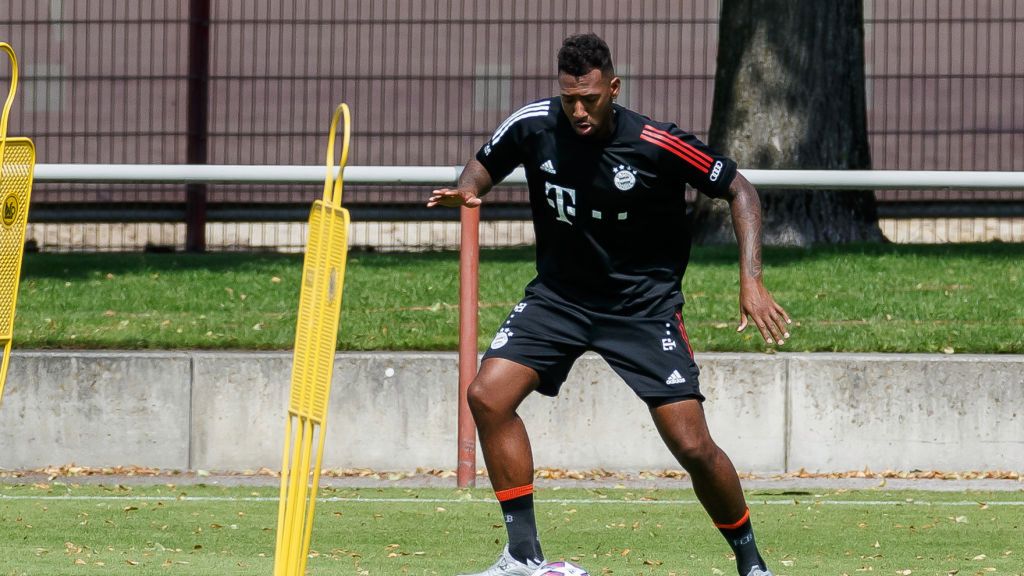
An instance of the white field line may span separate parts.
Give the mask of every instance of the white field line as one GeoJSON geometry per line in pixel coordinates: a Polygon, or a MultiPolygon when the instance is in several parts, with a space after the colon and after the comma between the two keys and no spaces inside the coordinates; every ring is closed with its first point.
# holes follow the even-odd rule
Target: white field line
{"type": "MultiPolygon", "coordinates": [[[[142,502],[146,501],[173,502],[278,502],[278,497],[239,496],[153,496],[53,495],[0,495],[0,500],[51,501],[111,501],[142,502]]],[[[951,506],[955,507],[1006,506],[1024,506],[1024,501],[926,501],[838,500],[812,499],[802,500],[786,499],[760,500],[748,498],[749,505],[779,505],[802,506],[808,505],[863,506],[951,506]]],[[[373,498],[321,497],[317,502],[337,502],[357,504],[405,504],[412,503],[435,504],[497,504],[495,499],[421,498],[373,498]]],[[[698,505],[698,500],[624,500],[602,499],[538,499],[537,503],[565,505],[680,505],[698,505]]]]}

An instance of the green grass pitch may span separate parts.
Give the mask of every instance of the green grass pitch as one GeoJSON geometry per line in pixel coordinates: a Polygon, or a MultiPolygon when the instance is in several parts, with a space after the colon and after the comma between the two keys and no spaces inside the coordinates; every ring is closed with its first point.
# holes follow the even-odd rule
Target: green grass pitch
{"type": "MultiPolygon", "coordinates": [[[[271,573],[277,500],[275,487],[147,486],[80,486],[58,482],[30,485],[0,484],[0,575],[246,575],[271,573]]],[[[876,489],[864,491],[785,492],[752,490],[748,495],[761,549],[778,575],[869,574],[890,576],[1024,574],[1024,491],[993,493],[970,492],[934,493],[876,489]]],[[[315,575],[452,575],[464,570],[485,568],[495,558],[505,537],[498,509],[488,490],[422,489],[345,489],[324,489],[317,510],[309,572],[315,575]]],[[[544,549],[549,559],[570,558],[596,575],[667,576],[735,574],[727,546],[688,490],[562,489],[543,488],[538,494],[538,517],[544,549]]]]}

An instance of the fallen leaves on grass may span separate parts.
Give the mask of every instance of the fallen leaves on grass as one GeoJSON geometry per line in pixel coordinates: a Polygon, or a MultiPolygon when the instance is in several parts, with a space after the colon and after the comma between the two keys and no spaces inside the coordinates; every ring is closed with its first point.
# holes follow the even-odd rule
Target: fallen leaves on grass
{"type": "MultiPolygon", "coordinates": [[[[834,472],[811,472],[802,468],[798,471],[782,474],[740,474],[741,479],[754,480],[762,479],[779,480],[796,478],[819,479],[891,479],[966,480],[1014,480],[1024,482],[1024,476],[1021,472],[1004,470],[970,471],[912,470],[908,471],[888,470],[875,472],[869,469],[834,472]]],[[[112,476],[144,477],[183,476],[193,474],[203,477],[213,474],[228,476],[260,476],[279,477],[278,471],[265,467],[253,470],[209,472],[204,470],[190,471],[132,466],[98,467],[80,466],[73,464],[27,470],[0,470],[0,478],[30,478],[36,476],[45,476],[48,481],[65,477],[112,476]]],[[[549,468],[540,468],[535,471],[535,478],[549,480],[684,479],[688,477],[685,471],[676,469],[654,470],[634,472],[617,472],[599,468],[586,470],[576,470],[549,468]]],[[[432,476],[438,478],[456,477],[456,472],[450,469],[418,468],[412,471],[385,471],[365,468],[322,469],[322,476],[336,478],[367,478],[394,481],[423,476],[432,476]]],[[[475,472],[478,477],[487,477],[486,469],[479,469],[475,472]]],[[[48,489],[49,485],[39,484],[40,489],[48,489]]],[[[983,510],[986,504],[979,503],[983,510]]]]}
{"type": "MultiPolygon", "coordinates": [[[[957,472],[933,470],[914,470],[908,471],[886,470],[879,472],[874,472],[867,468],[859,471],[812,473],[802,468],[796,472],[787,475],[767,476],[771,478],[783,478],[787,477],[808,478],[864,478],[887,479],[920,479],[953,480],[995,479],[1008,480],[1022,480],[1021,472],[996,470],[990,471],[969,471],[957,472]]],[[[760,478],[752,474],[749,478],[760,478]]]]}

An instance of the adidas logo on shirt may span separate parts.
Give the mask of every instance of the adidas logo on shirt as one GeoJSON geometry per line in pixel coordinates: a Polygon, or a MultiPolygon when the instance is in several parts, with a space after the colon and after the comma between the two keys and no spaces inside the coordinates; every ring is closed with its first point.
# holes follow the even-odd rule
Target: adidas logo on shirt
{"type": "Polygon", "coordinates": [[[557,174],[553,164],[550,159],[540,165],[540,170],[544,171],[551,174],[557,174]]]}
{"type": "Polygon", "coordinates": [[[684,377],[680,374],[678,370],[674,370],[671,374],[666,381],[666,384],[671,385],[685,383],[686,381],[684,377]]]}

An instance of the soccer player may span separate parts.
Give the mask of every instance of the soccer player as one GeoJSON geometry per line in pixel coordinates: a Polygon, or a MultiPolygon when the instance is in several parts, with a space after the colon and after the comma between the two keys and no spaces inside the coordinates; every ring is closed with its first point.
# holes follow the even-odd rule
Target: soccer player
{"type": "Polygon", "coordinates": [[[762,284],[760,204],[756,190],[737,170],[737,165],[673,124],[654,121],[614,103],[620,89],[607,44],[593,33],[566,38],[558,54],[559,97],[536,101],[519,109],[504,121],[463,170],[456,188],[433,190],[426,206],[479,207],[485,194],[520,164],[525,167],[536,239],[537,275],[497,332],[470,387],[468,396],[492,485],[502,510],[509,540],[495,565],[474,576],[529,576],[544,562],[534,514],[532,453],[525,426],[515,410],[530,392],[555,396],[576,359],[587,350],[597,351],[646,404],[666,445],[690,475],[697,497],[734,551],[740,576],[767,576],[771,574],[756,547],[748,510],[734,465],[712,439],[707,428],[696,366],[681,316],[683,301],[680,285],[690,254],[690,226],[684,198],[685,183],[709,196],[729,201],[740,254],[739,332],[752,321],[768,343],[784,344],[790,319],[762,284]]]}

